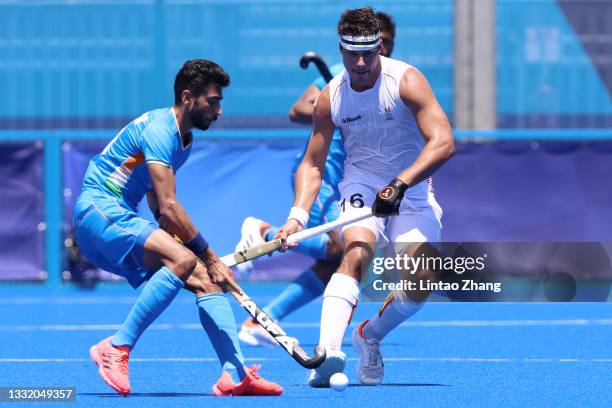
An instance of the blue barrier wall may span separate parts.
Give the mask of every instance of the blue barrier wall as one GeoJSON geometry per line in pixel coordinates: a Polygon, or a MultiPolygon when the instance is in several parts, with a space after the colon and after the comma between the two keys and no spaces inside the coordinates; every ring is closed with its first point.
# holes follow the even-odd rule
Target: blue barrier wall
{"type": "MultiPolygon", "coordinates": [[[[444,210],[444,241],[504,242],[509,241],[609,241],[612,237],[612,208],[612,192],[602,187],[612,176],[612,169],[608,164],[612,157],[612,146],[609,142],[531,141],[500,141],[484,143],[465,142],[457,144],[457,154],[433,177],[436,194],[444,210]]],[[[203,229],[220,254],[232,251],[238,239],[242,219],[251,215],[278,224],[284,221],[293,200],[289,179],[295,155],[304,147],[302,141],[255,141],[196,142],[190,159],[177,175],[178,197],[198,226],[203,229]]],[[[73,191],[79,188],[87,156],[104,147],[99,143],[79,142],[64,146],[64,166],[66,187],[73,191]]],[[[66,199],[66,217],[70,216],[71,200],[66,199]]]]}
{"type": "Polygon", "coordinates": [[[42,281],[46,279],[46,270],[44,253],[46,224],[44,211],[43,168],[43,142],[20,142],[14,143],[0,144],[0,280],[33,281],[42,281]]]}
{"type": "MultiPolygon", "coordinates": [[[[505,241],[610,241],[612,237],[612,192],[604,187],[612,175],[608,164],[612,159],[612,132],[591,130],[534,132],[525,130],[497,132],[457,132],[457,154],[434,178],[438,198],[444,209],[444,240],[505,241]],[[592,141],[575,141],[587,137],[592,141]]],[[[12,152],[9,159],[0,161],[0,172],[5,180],[0,218],[11,221],[0,232],[0,237],[6,244],[0,252],[0,262],[8,271],[21,270],[15,258],[31,266],[21,277],[29,279],[44,278],[47,270],[49,282],[58,284],[65,259],[64,240],[70,237],[71,212],[87,162],[114,135],[113,131],[68,131],[62,132],[0,132],[3,151],[12,152]],[[16,154],[10,140],[41,140],[23,145],[24,154],[16,154]]],[[[191,158],[179,174],[177,181],[180,199],[221,253],[230,252],[238,238],[241,220],[248,215],[263,217],[275,223],[282,222],[291,204],[292,196],[289,180],[293,158],[303,147],[305,130],[288,130],[281,131],[212,131],[198,134],[191,158]]]]}

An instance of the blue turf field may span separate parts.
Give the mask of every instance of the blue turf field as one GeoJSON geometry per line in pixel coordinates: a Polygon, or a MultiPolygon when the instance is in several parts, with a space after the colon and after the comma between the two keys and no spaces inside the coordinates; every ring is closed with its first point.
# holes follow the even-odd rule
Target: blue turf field
{"type": "MultiPolygon", "coordinates": [[[[210,388],[219,376],[219,365],[200,325],[192,296],[184,292],[143,336],[131,356],[130,373],[133,393],[127,398],[117,395],[98,377],[97,369],[88,357],[88,346],[113,333],[128,311],[137,293],[123,285],[109,285],[91,292],[71,289],[51,292],[43,288],[11,286],[0,287],[0,386],[72,386],[77,388],[77,403],[50,405],[83,406],[225,406],[243,404],[250,406],[332,406],[340,404],[355,406],[501,406],[612,406],[612,303],[543,304],[429,303],[411,320],[387,337],[383,347],[386,369],[385,385],[377,387],[356,386],[356,354],[347,341],[345,348],[349,358],[346,372],[351,382],[350,388],[341,394],[328,389],[313,389],[305,385],[307,373],[279,349],[243,347],[252,363],[262,364],[262,375],[283,384],[285,394],[277,398],[219,399],[211,396],[210,388]]],[[[295,313],[283,325],[289,333],[298,337],[307,350],[311,350],[318,339],[320,300],[295,313]]],[[[281,284],[245,285],[248,293],[262,305],[282,288],[281,284]]],[[[369,317],[379,305],[362,303],[356,312],[354,322],[369,317]]],[[[240,322],[247,314],[236,306],[235,313],[240,322]]],[[[10,404],[0,402],[0,408],[10,404]]]]}

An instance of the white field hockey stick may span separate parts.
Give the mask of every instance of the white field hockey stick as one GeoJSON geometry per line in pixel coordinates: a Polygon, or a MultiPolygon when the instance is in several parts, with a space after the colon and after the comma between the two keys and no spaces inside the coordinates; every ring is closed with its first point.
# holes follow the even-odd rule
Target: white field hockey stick
{"type": "MultiPolygon", "coordinates": [[[[223,263],[230,267],[259,257],[273,252],[283,247],[280,237],[275,239],[242,251],[238,251],[220,258],[223,263]]],[[[326,233],[331,231],[373,216],[373,213],[365,213],[349,219],[337,220],[298,232],[291,235],[287,238],[287,245],[292,245],[321,234],[326,233]]]]}
{"type": "MultiPolygon", "coordinates": [[[[291,339],[281,327],[271,318],[245,293],[238,293],[228,284],[227,289],[238,302],[252,317],[258,323],[282,346],[292,358],[305,368],[317,368],[323,363],[326,357],[325,349],[319,346],[315,347],[314,356],[309,356],[299,345],[296,341],[291,339]]],[[[229,267],[236,265],[275,251],[282,248],[282,243],[279,238],[260,245],[222,257],[221,261],[229,267]]],[[[353,223],[371,217],[373,213],[367,213],[345,220],[337,220],[290,235],[287,239],[287,244],[293,244],[353,223]]]]}

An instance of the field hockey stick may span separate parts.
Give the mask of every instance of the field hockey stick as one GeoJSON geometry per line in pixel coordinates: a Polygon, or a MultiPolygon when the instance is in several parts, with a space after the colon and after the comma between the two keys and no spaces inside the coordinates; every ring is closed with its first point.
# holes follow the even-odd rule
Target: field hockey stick
{"type": "MultiPolygon", "coordinates": [[[[271,336],[283,347],[292,358],[305,368],[317,368],[323,363],[326,357],[326,353],[324,348],[317,346],[313,356],[309,356],[299,345],[296,340],[288,336],[285,331],[242,290],[226,283],[225,290],[231,293],[234,299],[250,314],[253,319],[261,325],[267,332],[271,336]],[[242,291],[238,292],[237,289],[242,291]]],[[[197,257],[197,261],[203,265],[207,264],[201,259],[197,257]]],[[[179,243],[184,244],[176,235],[175,238],[179,243]]],[[[227,256],[220,260],[227,259],[227,256]]],[[[236,265],[235,261],[232,265],[236,265]]]]}
{"type": "Polygon", "coordinates": [[[325,79],[326,83],[329,83],[333,77],[327,65],[321,57],[317,54],[311,51],[306,53],[301,57],[300,61],[300,65],[303,69],[307,69],[308,66],[311,62],[314,63],[322,77],[325,79]]]}
{"type": "MultiPolygon", "coordinates": [[[[282,239],[278,238],[247,249],[223,256],[220,260],[229,267],[248,261],[273,252],[283,248],[282,239]]],[[[287,246],[292,245],[321,234],[326,233],[331,231],[373,216],[373,213],[364,213],[348,219],[340,219],[295,233],[287,237],[287,246]]]]}
{"type": "MultiPolygon", "coordinates": [[[[295,340],[288,336],[282,328],[245,293],[237,293],[229,284],[226,288],[238,302],[252,317],[258,323],[283,347],[292,358],[305,368],[317,368],[322,364],[326,357],[325,349],[319,346],[315,347],[314,353],[311,357],[303,350],[295,340]]],[[[282,248],[282,243],[279,238],[260,245],[222,257],[221,261],[229,267],[264,255],[282,248]]],[[[336,229],[370,217],[373,213],[368,213],[344,220],[337,220],[290,235],[287,239],[287,244],[290,245],[336,229]]]]}

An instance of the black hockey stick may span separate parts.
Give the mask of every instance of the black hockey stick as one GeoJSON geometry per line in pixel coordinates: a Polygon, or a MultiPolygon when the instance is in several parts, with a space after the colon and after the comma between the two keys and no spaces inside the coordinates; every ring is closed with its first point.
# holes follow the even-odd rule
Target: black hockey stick
{"type": "Polygon", "coordinates": [[[307,69],[311,62],[315,64],[318,70],[327,83],[329,83],[333,77],[327,65],[321,57],[315,53],[311,51],[309,51],[302,56],[300,60],[300,65],[303,69],[307,69]]]}

